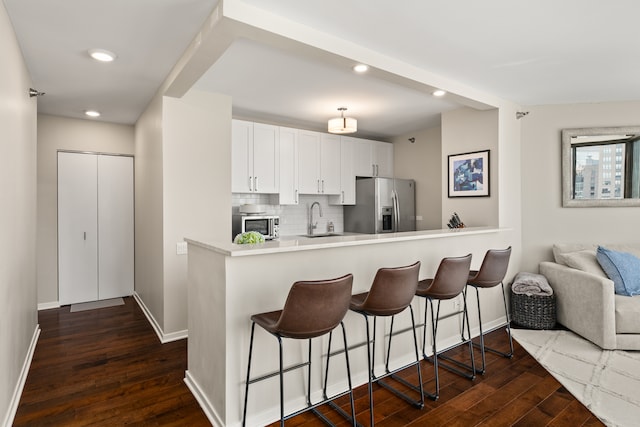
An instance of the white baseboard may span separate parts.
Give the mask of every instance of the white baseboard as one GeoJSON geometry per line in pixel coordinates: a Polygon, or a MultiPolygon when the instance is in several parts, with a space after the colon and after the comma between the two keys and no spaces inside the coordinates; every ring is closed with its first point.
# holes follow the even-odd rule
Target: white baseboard
{"type": "Polygon", "coordinates": [[[188,336],[188,330],[177,331],[170,333],[164,333],[164,332],[156,320],[151,312],[147,307],[141,297],[135,291],[133,296],[136,301],[147,318],[152,327],[156,333],[161,343],[163,344],[187,338],[188,336]]]}
{"type": "Polygon", "coordinates": [[[51,301],[53,302],[39,303],[38,304],[38,308],[37,306],[38,311],[50,309],[60,308],[61,306],[59,302],[60,301],[51,301]]]}
{"type": "Polygon", "coordinates": [[[13,423],[25,384],[38,339],[41,331],[39,325],[37,324],[26,356],[15,389],[6,415],[2,425],[4,427],[11,427],[13,423]]]}
{"type": "Polygon", "coordinates": [[[213,406],[199,386],[195,380],[193,379],[188,370],[185,373],[184,381],[192,394],[196,399],[208,419],[214,427],[220,426],[224,426],[224,422],[218,415],[213,407],[213,406]]]}

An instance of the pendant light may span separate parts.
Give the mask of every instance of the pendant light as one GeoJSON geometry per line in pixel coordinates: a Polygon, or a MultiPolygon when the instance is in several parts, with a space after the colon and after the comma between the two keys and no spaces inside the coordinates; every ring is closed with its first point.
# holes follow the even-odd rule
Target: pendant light
{"type": "Polygon", "coordinates": [[[333,118],[328,121],[328,132],[336,134],[346,134],[353,133],[357,131],[357,120],[353,118],[344,117],[344,112],[348,109],[345,107],[341,107],[337,109],[342,113],[340,117],[333,118]]]}

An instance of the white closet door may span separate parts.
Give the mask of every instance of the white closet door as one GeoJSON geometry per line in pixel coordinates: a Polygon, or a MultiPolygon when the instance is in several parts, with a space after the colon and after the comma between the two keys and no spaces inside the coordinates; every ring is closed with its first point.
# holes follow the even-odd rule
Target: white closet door
{"type": "Polygon", "coordinates": [[[98,300],[132,295],[134,288],[134,226],[133,157],[102,155],[98,157],[98,265],[98,300]]]}
{"type": "Polygon", "coordinates": [[[98,260],[97,217],[97,156],[82,154],[60,152],[58,156],[58,251],[59,301],[61,305],[98,300],[98,289],[97,264],[98,260]]]}

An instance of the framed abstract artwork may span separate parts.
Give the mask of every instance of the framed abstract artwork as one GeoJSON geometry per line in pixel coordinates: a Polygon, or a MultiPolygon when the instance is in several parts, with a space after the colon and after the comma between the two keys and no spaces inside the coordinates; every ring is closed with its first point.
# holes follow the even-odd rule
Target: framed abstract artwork
{"type": "Polygon", "coordinates": [[[448,157],[448,197],[486,197],[490,195],[489,174],[489,150],[450,155],[448,157]]]}

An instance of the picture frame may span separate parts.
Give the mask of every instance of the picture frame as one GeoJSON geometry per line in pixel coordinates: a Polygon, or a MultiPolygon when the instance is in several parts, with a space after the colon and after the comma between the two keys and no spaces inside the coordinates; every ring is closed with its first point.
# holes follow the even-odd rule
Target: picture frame
{"type": "Polygon", "coordinates": [[[490,164],[490,150],[484,150],[472,152],[448,155],[448,197],[486,197],[490,196],[490,184],[489,180],[490,164]]]}

